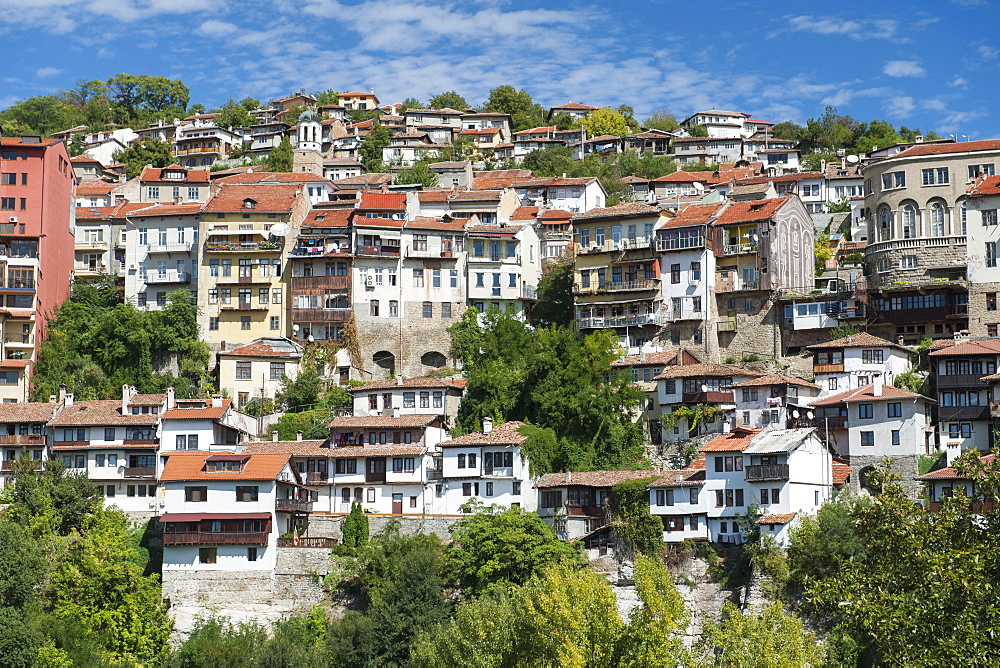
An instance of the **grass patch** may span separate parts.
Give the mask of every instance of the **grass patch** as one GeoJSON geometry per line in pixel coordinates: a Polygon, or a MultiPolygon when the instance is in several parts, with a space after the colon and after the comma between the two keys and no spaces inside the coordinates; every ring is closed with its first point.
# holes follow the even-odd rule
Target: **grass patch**
{"type": "Polygon", "coordinates": [[[919,475],[923,475],[932,471],[938,470],[946,467],[946,453],[940,453],[940,455],[922,456],[919,457],[919,466],[918,464],[919,475]]]}

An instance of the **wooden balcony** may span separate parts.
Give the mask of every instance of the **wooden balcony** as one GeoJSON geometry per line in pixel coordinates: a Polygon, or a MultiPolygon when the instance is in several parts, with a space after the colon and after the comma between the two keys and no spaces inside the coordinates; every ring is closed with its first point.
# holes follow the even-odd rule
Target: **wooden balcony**
{"type": "Polygon", "coordinates": [[[953,388],[959,388],[978,389],[982,388],[986,385],[980,380],[984,374],[964,374],[960,375],[936,375],[938,389],[953,388]]]}
{"type": "Polygon", "coordinates": [[[197,532],[165,532],[162,539],[164,546],[195,545],[266,545],[268,541],[268,532],[197,532]]]}
{"type": "Polygon", "coordinates": [[[400,246],[368,246],[358,245],[355,250],[355,254],[359,256],[386,257],[400,257],[400,246]]]}
{"type": "Polygon", "coordinates": [[[347,322],[352,317],[353,309],[292,309],[291,316],[293,322],[347,322]]]}
{"type": "Polygon", "coordinates": [[[571,504],[567,502],[564,506],[568,516],[574,516],[597,517],[602,518],[607,516],[607,509],[601,506],[587,505],[571,504]]]}
{"type": "Polygon", "coordinates": [[[349,290],[351,286],[351,276],[323,276],[293,276],[290,280],[290,286],[292,291],[317,289],[345,290],[349,290]]]}
{"type": "Polygon", "coordinates": [[[41,434],[21,435],[8,435],[0,435],[0,445],[45,445],[45,436],[41,434]]]}
{"type": "Polygon", "coordinates": [[[122,442],[127,446],[147,446],[151,448],[155,448],[159,443],[159,439],[145,439],[127,438],[122,442]]]}
{"type": "Polygon", "coordinates": [[[307,502],[295,499],[276,499],[276,510],[282,512],[305,513],[312,512],[313,506],[312,502],[307,502]]]}
{"type": "Polygon", "coordinates": [[[814,364],[813,369],[815,373],[838,373],[844,371],[844,363],[839,363],[837,364],[814,364]]]}
{"type": "Polygon", "coordinates": [[[704,392],[682,392],[682,403],[734,403],[734,393],[731,391],[706,391],[704,392]]]}
{"type": "MultiPolygon", "coordinates": [[[[997,509],[997,501],[972,501],[970,504],[971,511],[978,514],[992,512],[997,509]]],[[[936,513],[941,511],[942,501],[930,501],[928,510],[931,512],[936,513]]]]}
{"type": "Polygon", "coordinates": [[[155,467],[126,467],[124,471],[124,478],[155,478],[156,472],[155,467]]]}
{"type": "Polygon", "coordinates": [[[789,466],[786,464],[778,464],[774,465],[759,465],[747,466],[745,469],[745,481],[752,482],[788,481],[789,477],[789,466]]]}
{"type": "Polygon", "coordinates": [[[939,406],[939,421],[970,420],[989,420],[991,415],[991,411],[989,406],[977,406],[939,406]]]}
{"type": "Polygon", "coordinates": [[[628,281],[616,282],[611,282],[607,284],[605,289],[609,292],[631,291],[638,290],[642,291],[647,290],[656,290],[660,283],[659,279],[637,279],[628,281]]]}
{"type": "Polygon", "coordinates": [[[328,484],[330,481],[327,473],[323,472],[300,472],[300,475],[303,477],[304,483],[308,485],[319,484],[328,484]]]}
{"type": "Polygon", "coordinates": [[[824,416],[817,416],[815,419],[815,425],[819,430],[824,431],[828,428],[830,431],[839,430],[843,430],[847,429],[847,422],[848,418],[845,416],[832,416],[828,417],[824,416]]]}

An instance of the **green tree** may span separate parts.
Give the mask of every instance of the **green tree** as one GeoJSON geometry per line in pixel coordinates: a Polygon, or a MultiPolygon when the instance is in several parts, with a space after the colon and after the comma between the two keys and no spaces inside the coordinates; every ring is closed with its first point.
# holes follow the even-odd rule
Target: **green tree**
{"type": "Polygon", "coordinates": [[[296,411],[300,409],[317,405],[323,386],[322,380],[315,366],[308,364],[302,364],[298,374],[293,378],[286,376],[282,379],[279,397],[289,411],[296,411]]]}
{"type": "Polygon", "coordinates": [[[572,171],[574,164],[571,147],[556,147],[547,149],[535,149],[524,156],[521,167],[530,170],[538,176],[554,176],[572,171]]]}
{"type": "Polygon", "coordinates": [[[161,168],[171,165],[174,161],[170,144],[156,137],[152,137],[142,140],[138,140],[125,149],[120,150],[114,153],[113,158],[116,162],[123,162],[126,166],[126,174],[130,179],[139,175],[144,167],[149,166],[161,168]]]}
{"type": "Polygon", "coordinates": [[[655,111],[642,121],[642,125],[647,128],[670,132],[674,132],[679,128],[679,124],[675,115],[665,108],[662,108],[655,111]]]}
{"type": "Polygon", "coordinates": [[[317,408],[315,409],[285,413],[274,426],[274,430],[278,431],[280,440],[296,440],[297,432],[301,431],[304,439],[325,439],[329,437],[329,424],[334,416],[328,408],[317,408]]]}
{"type": "Polygon", "coordinates": [[[574,318],[573,283],[574,269],[572,259],[567,256],[556,259],[544,268],[543,274],[539,281],[537,292],[538,299],[531,311],[531,321],[538,326],[556,325],[571,326],[574,318]]]}
{"type": "Polygon", "coordinates": [[[396,172],[394,176],[394,183],[398,185],[419,184],[426,188],[434,188],[438,186],[437,175],[428,167],[428,163],[424,161],[418,161],[410,168],[396,172]]]}
{"type": "Polygon", "coordinates": [[[707,127],[700,124],[696,124],[688,127],[688,132],[691,137],[708,137],[707,127]]]}
{"type": "Polygon", "coordinates": [[[289,137],[283,136],[278,146],[274,147],[268,156],[267,161],[268,170],[274,172],[291,172],[293,168],[293,152],[289,137]]]}
{"type": "Polygon", "coordinates": [[[326,105],[339,105],[339,96],[337,92],[332,89],[326,89],[328,90],[314,92],[313,96],[316,100],[316,104],[319,106],[326,105]]]}
{"type": "Polygon", "coordinates": [[[12,479],[0,494],[3,503],[9,504],[5,515],[6,519],[31,530],[37,535],[56,534],[65,535],[74,530],[79,530],[85,525],[87,518],[101,506],[103,501],[101,492],[87,477],[69,473],[59,460],[45,460],[43,471],[36,470],[35,463],[24,456],[12,465],[12,479]]]}
{"type": "Polygon", "coordinates": [[[613,513],[619,524],[617,530],[619,534],[637,553],[648,556],[659,557],[663,549],[663,526],[659,517],[653,517],[649,511],[649,495],[648,486],[657,476],[625,481],[616,484],[613,488],[613,513]]]}
{"type": "Polygon", "coordinates": [[[0,112],[0,122],[4,127],[5,134],[11,136],[23,134],[39,134],[47,137],[52,133],[82,124],[84,119],[79,110],[62,99],[53,95],[45,95],[28,98],[18,102],[0,112]]]}
{"type": "Polygon", "coordinates": [[[428,103],[429,107],[435,109],[450,108],[463,111],[471,107],[464,97],[453,90],[433,95],[428,103]]]}
{"type": "Polygon", "coordinates": [[[554,125],[559,130],[567,130],[579,128],[580,125],[577,119],[569,114],[564,112],[560,112],[548,119],[548,125],[554,125]]]}
{"type": "Polygon", "coordinates": [[[855,515],[865,502],[860,499],[842,493],[822,506],[815,516],[803,515],[791,530],[791,538],[788,553],[790,577],[789,584],[794,588],[802,588],[810,584],[835,576],[845,567],[863,567],[867,557],[867,548],[857,526],[855,515]]]}
{"type": "Polygon", "coordinates": [[[219,666],[246,666],[253,665],[261,647],[267,642],[266,630],[255,624],[247,622],[236,625],[215,617],[199,619],[190,635],[172,654],[166,664],[171,668],[213,668],[219,666]]]}
{"type": "Polygon", "coordinates": [[[392,130],[375,122],[367,135],[363,139],[359,148],[359,152],[366,170],[369,172],[377,172],[383,169],[382,157],[384,148],[389,145],[392,135],[392,130]]]}
{"type": "Polygon", "coordinates": [[[483,104],[484,111],[489,111],[510,114],[512,118],[513,130],[518,131],[543,125],[545,118],[545,111],[541,106],[534,103],[530,94],[524,89],[518,90],[509,85],[502,85],[490,90],[488,100],[483,104]]]}
{"type": "Polygon", "coordinates": [[[928,389],[924,378],[911,369],[895,375],[893,379],[893,386],[901,389],[920,394],[928,395],[928,389]]]}
{"type": "Polygon", "coordinates": [[[259,107],[259,101],[249,97],[239,102],[229,98],[222,106],[219,110],[221,114],[215,121],[218,126],[223,128],[246,127],[253,124],[254,120],[250,113],[251,110],[259,107]]]}
{"type": "Polygon", "coordinates": [[[634,108],[628,105],[621,104],[616,110],[624,119],[628,128],[628,133],[635,133],[641,131],[641,127],[634,117],[634,108]]]}
{"type": "Polygon", "coordinates": [[[623,136],[629,133],[629,126],[625,117],[621,112],[610,108],[601,108],[592,112],[585,118],[580,120],[580,125],[587,130],[589,136],[594,137],[606,135],[623,136]]]}
{"type": "Polygon", "coordinates": [[[561,564],[580,569],[586,562],[577,548],[559,540],[551,528],[536,514],[514,507],[502,510],[496,507],[483,508],[479,506],[474,514],[461,519],[452,526],[452,546],[447,553],[447,559],[456,571],[459,582],[467,594],[479,595],[525,583],[548,566],[561,564]]]}
{"type": "Polygon", "coordinates": [[[709,621],[705,626],[699,648],[703,652],[701,665],[716,666],[738,666],[752,668],[769,668],[775,666],[823,666],[824,652],[814,634],[806,630],[799,619],[785,612],[779,603],[773,603],[764,608],[759,615],[744,614],[733,603],[725,601],[721,626],[709,621]]]}
{"type": "Polygon", "coordinates": [[[799,141],[803,134],[805,128],[789,121],[774,124],[769,133],[772,137],[795,141],[799,141]]]}
{"type": "Polygon", "coordinates": [[[143,75],[133,75],[125,73],[119,73],[107,80],[106,84],[108,94],[112,101],[126,112],[131,118],[139,108],[155,111],[162,111],[172,107],[186,108],[190,98],[190,90],[179,80],[171,80],[161,76],[143,75]]]}
{"type": "Polygon", "coordinates": [[[360,547],[366,544],[369,538],[369,523],[360,503],[356,502],[352,503],[351,510],[342,527],[342,546],[353,548],[360,547]]]}
{"type": "Polygon", "coordinates": [[[402,101],[401,106],[401,111],[405,111],[411,109],[418,109],[423,108],[423,104],[417,99],[412,97],[408,97],[402,101]]]}

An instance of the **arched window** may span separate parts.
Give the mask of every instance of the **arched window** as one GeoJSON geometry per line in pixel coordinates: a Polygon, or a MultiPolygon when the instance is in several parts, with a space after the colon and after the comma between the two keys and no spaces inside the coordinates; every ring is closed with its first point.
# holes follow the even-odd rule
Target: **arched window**
{"type": "Polygon", "coordinates": [[[961,233],[963,235],[967,235],[967,202],[963,200],[960,206],[961,233]]]}
{"type": "Polygon", "coordinates": [[[888,208],[883,208],[879,214],[879,240],[882,241],[888,240],[892,238],[891,229],[891,216],[888,208]]]}
{"type": "Polygon", "coordinates": [[[930,208],[930,230],[931,236],[940,237],[945,235],[945,209],[941,203],[935,201],[930,208]]]}
{"type": "Polygon", "coordinates": [[[917,236],[916,225],[916,208],[912,205],[908,204],[903,207],[902,214],[902,226],[903,238],[906,239],[914,238],[917,236]]]}

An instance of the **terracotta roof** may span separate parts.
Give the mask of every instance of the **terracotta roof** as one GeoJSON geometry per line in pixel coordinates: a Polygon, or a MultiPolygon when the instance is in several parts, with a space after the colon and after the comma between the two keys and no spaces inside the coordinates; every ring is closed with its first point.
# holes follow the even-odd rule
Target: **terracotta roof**
{"type": "Polygon", "coordinates": [[[121,413],[121,400],[93,400],[89,401],[77,401],[71,406],[61,408],[57,416],[48,422],[50,427],[70,426],[105,425],[156,425],[160,416],[152,413],[144,414],[121,413]]]}
{"type": "Polygon", "coordinates": [[[832,467],[832,483],[836,488],[844,484],[845,484],[853,469],[850,465],[838,462],[833,462],[832,467]]]}
{"type": "Polygon", "coordinates": [[[733,383],[731,387],[748,387],[757,386],[780,385],[785,384],[820,389],[818,385],[797,377],[776,373],[769,374],[737,383],[733,383]]]}
{"type": "Polygon", "coordinates": [[[146,406],[163,405],[166,398],[166,394],[136,394],[131,397],[129,404],[131,406],[146,406]]]}
{"type": "Polygon", "coordinates": [[[490,128],[467,129],[461,130],[459,134],[462,135],[491,135],[500,133],[502,129],[498,127],[488,127],[490,128]]]}
{"type": "Polygon", "coordinates": [[[211,455],[205,452],[188,452],[186,453],[170,453],[160,476],[160,481],[197,481],[220,480],[275,480],[291,457],[289,453],[270,453],[249,455],[243,465],[241,471],[205,471],[205,461],[211,455]]]}
{"type": "Polygon", "coordinates": [[[370,173],[331,181],[333,184],[343,189],[344,186],[381,185],[390,183],[392,179],[392,175],[387,173],[370,173]]]}
{"type": "Polygon", "coordinates": [[[811,406],[829,406],[844,403],[867,402],[907,399],[919,399],[924,401],[936,403],[936,401],[922,395],[888,385],[883,385],[882,396],[874,397],[874,384],[869,384],[864,386],[833,395],[811,402],[811,406]]]}
{"type": "Polygon", "coordinates": [[[618,483],[630,480],[645,478],[655,478],[661,475],[655,471],[644,470],[642,471],[600,471],[578,472],[548,473],[540,477],[533,487],[542,488],[570,486],[611,487],[618,483]]]}
{"type": "Polygon", "coordinates": [[[211,400],[207,401],[207,406],[183,408],[181,407],[189,402],[179,401],[175,403],[175,408],[164,412],[162,416],[163,420],[172,419],[209,419],[216,420],[221,418],[231,406],[231,399],[226,398],[222,400],[222,407],[211,407],[211,400]]]}
{"type": "Polygon", "coordinates": [[[296,358],[301,357],[302,349],[301,345],[288,339],[278,338],[269,338],[265,337],[229,350],[221,351],[217,355],[229,356],[279,358],[296,358]]]}
{"type": "Polygon", "coordinates": [[[403,228],[406,222],[405,219],[393,219],[381,217],[372,218],[356,216],[352,218],[355,227],[374,228],[403,228]]]}
{"type": "Polygon", "coordinates": [[[797,513],[793,512],[792,513],[782,514],[774,514],[764,515],[755,522],[760,525],[765,524],[787,524],[794,518],[797,513]]]}
{"type": "Polygon", "coordinates": [[[348,429],[381,428],[387,429],[429,427],[434,425],[441,418],[441,414],[405,414],[398,417],[386,416],[357,416],[337,417],[327,426],[332,429],[348,429]]]}
{"type": "MultiPolygon", "coordinates": [[[[31,364],[31,360],[13,360],[10,359],[6,360],[0,360],[0,368],[21,368],[26,367],[31,364]]],[[[6,312],[9,318],[11,313],[6,312]]]]}
{"type": "Polygon", "coordinates": [[[249,171],[232,175],[215,180],[217,183],[236,184],[277,183],[330,182],[324,177],[308,172],[279,172],[275,173],[258,171],[249,171]]]}
{"type": "Polygon", "coordinates": [[[40,142],[23,141],[23,137],[5,136],[0,138],[0,144],[7,146],[38,147],[46,147],[54,145],[63,141],[62,139],[47,139],[43,138],[40,142]]]}
{"type": "Polygon", "coordinates": [[[301,227],[338,228],[342,227],[344,228],[348,227],[353,209],[346,208],[336,209],[315,209],[311,210],[303,222],[301,227]]]}
{"type": "Polygon", "coordinates": [[[469,165],[470,161],[442,161],[428,164],[428,167],[432,169],[463,169],[469,165]]]}
{"type": "Polygon", "coordinates": [[[672,486],[681,486],[704,485],[706,478],[706,473],[704,468],[687,468],[687,469],[662,471],[659,478],[650,483],[649,487],[672,486]]]}
{"type": "Polygon", "coordinates": [[[490,433],[474,432],[439,443],[440,447],[458,446],[497,445],[520,445],[526,441],[527,437],[519,433],[519,429],[525,424],[520,421],[510,421],[494,426],[490,433]]]}
{"type": "Polygon", "coordinates": [[[543,212],[539,218],[542,224],[562,224],[568,222],[572,219],[573,214],[567,211],[558,209],[552,209],[543,212]]]}
{"type": "Polygon", "coordinates": [[[247,211],[273,213],[290,213],[294,205],[294,200],[302,191],[300,185],[270,184],[266,185],[226,184],[220,186],[220,190],[206,203],[204,210],[208,212],[243,212],[247,211]],[[254,200],[256,204],[253,209],[245,209],[244,202],[248,199],[254,200]]]}
{"type": "Polygon", "coordinates": [[[693,182],[706,182],[710,180],[714,172],[704,171],[678,171],[673,173],[669,174],[653,179],[652,182],[676,183],[693,182]]]}
{"type": "Polygon", "coordinates": [[[570,101],[562,105],[552,107],[551,109],[555,109],[556,110],[560,109],[583,110],[595,110],[598,108],[570,101]]]}
{"type": "Polygon", "coordinates": [[[659,379],[702,377],[736,377],[740,376],[757,377],[764,375],[760,373],[732,365],[709,363],[674,365],[667,368],[655,378],[659,379]]]}
{"type": "Polygon", "coordinates": [[[143,210],[155,206],[151,203],[134,203],[123,201],[115,205],[104,207],[76,207],[75,212],[76,220],[107,220],[124,216],[136,211],[143,210]]]}
{"type": "Polygon", "coordinates": [[[405,211],[407,197],[406,193],[380,193],[368,191],[361,192],[361,199],[356,210],[377,211],[383,211],[387,210],[398,211],[405,211]]]}
{"type": "Polygon", "coordinates": [[[80,155],[71,157],[70,160],[71,163],[95,163],[100,164],[99,161],[85,154],[80,155]]]}
{"type": "Polygon", "coordinates": [[[333,458],[380,457],[387,457],[409,455],[419,455],[425,453],[425,448],[419,445],[405,444],[385,444],[381,445],[336,446],[328,449],[328,457],[333,458]]]}
{"type": "Polygon", "coordinates": [[[405,221],[405,227],[409,229],[419,229],[444,231],[460,233],[464,231],[464,227],[467,221],[466,219],[445,219],[428,216],[416,216],[413,220],[405,221]]]}
{"type": "Polygon", "coordinates": [[[476,189],[478,190],[461,191],[450,193],[445,198],[450,201],[487,201],[491,202],[500,200],[503,194],[503,190],[493,189],[476,189]]]}
{"type": "MultiPolygon", "coordinates": [[[[933,471],[922,475],[914,476],[914,480],[950,480],[967,479],[967,477],[962,475],[953,467],[948,467],[933,471]]],[[[988,454],[981,457],[981,461],[985,464],[991,464],[995,458],[995,454],[988,454]]]]}
{"type": "Polygon", "coordinates": [[[969,190],[969,194],[974,197],[981,196],[995,195],[1000,194],[1000,175],[989,176],[977,183],[974,187],[969,190]]]}
{"type": "Polygon", "coordinates": [[[190,203],[168,204],[161,204],[150,206],[137,211],[131,215],[135,217],[185,215],[200,214],[204,205],[199,202],[192,202],[190,203]]]}
{"type": "Polygon", "coordinates": [[[466,228],[466,232],[471,235],[486,235],[513,236],[525,226],[519,225],[506,225],[502,226],[495,224],[480,224],[466,228]]]}
{"type": "Polygon", "coordinates": [[[539,211],[539,207],[535,206],[520,206],[515,209],[510,218],[512,221],[529,220],[535,220],[539,211]]]}
{"type": "Polygon", "coordinates": [[[980,140],[975,141],[935,144],[928,144],[916,145],[891,157],[893,158],[908,157],[928,155],[985,151],[1000,150],[1000,140],[980,140]]]}
{"type": "Polygon", "coordinates": [[[673,228],[705,225],[715,218],[718,213],[725,205],[725,203],[710,203],[706,204],[698,203],[689,203],[680,208],[678,212],[666,222],[665,227],[669,228],[673,228]]]}
{"type": "MultiPolygon", "coordinates": [[[[678,354],[681,350],[679,348],[668,351],[652,352],[648,352],[643,355],[631,355],[612,362],[610,366],[617,367],[648,366],[657,366],[668,365],[676,363],[678,354]]],[[[685,351],[686,356],[691,356],[691,354],[685,351]]]]}
{"type": "Polygon", "coordinates": [[[741,452],[750,446],[752,441],[762,430],[755,430],[738,428],[729,433],[719,435],[700,448],[700,452],[741,452]]]}
{"type": "Polygon", "coordinates": [[[955,344],[941,349],[931,351],[928,355],[938,357],[957,356],[995,355],[1000,353],[1000,339],[974,339],[955,344]]]}
{"type": "Polygon", "coordinates": [[[47,422],[52,418],[54,410],[61,405],[57,403],[43,402],[19,402],[17,403],[0,403],[0,423],[4,424],[24,422],[47,422]]]}
{"type": "Polygon", "coordinates": [[[787,197],[739,202],[731,202],[720,214],[713,224],[718,225],[736,224],[771,219],[782,206],[789,201],[787,197]]]}
{"type": "Polygon", "coordinates": [[[530,134],[551,133],[557,131],[557,126],[541,126],[537,127],[519,131],[514,133],[515,136],[519,135],[530,134]]]}
{"type": "Polygon", "coordinates": [[[658,216],[660,212],[657,208],[643,204],[626,202],[609,207],[603,207],[595,208],[583,213],[573,216],[573,220],[583,220],[597,218],[622,217],[628,217],[644,215],[654,216],[658,216]]]}
{"type": "Polygon", "coordinates": [[[145,167],[140,174],[140,181],[163,181],[179,183],[208,183],[210,180],[210,171],[189,169],[176,165],[162,168],[145,167]],[[166,179],[161,175],[165,171],[181,171],[185,172],[185,179],[181,180],[173,179],[166,179]]]}
{"type": "Polygon", "coordinates": [[[474,172],[473,189],[489,189],[510,187],[516,183],[533,178],[531,170],[521,169],[512,169],[508,170],[499,170],[474,172]]]}
{"type": "MultiPolygon", "coordinates": [[[[401,387],[408,388],[450,388],[463,389],[467,382],[465,379],[457,379],[453,380],[429,377],[417,377],[413,378],[405,378],[402,383],[401,387]]],[[[383,380],[373,381],[358,385],[348,389],[349,393],[362,392],[379,389],[392,389],[400,386],[395,378],[388,380],[383,380]]]]}
{"type": "Polygon", "coordinates": [[[330,452],[330,448],[326,446],[328,440],[320,439],[305,439],[301,441],[254,441],[243,444],[242,452],[250,454],[275,453],[286,453],[296,456],[327,456],[330,452]]]}
{"type": "Polygon", "coordinates": [[[83,195],[109,195],[113,189],[120,184],[99,179],[82,179],[75,189],[78,196],[83,195]]]}
{"type": "Polygon", "coordinates": [[[807,350],[822,350],[867,347],[891,347],[909,352],[909,349],[881,338],[865,332],[862,332],[826,342],[807,346],[807,350]]]}
{"type": "Polygon", "coordinates": [[[554,187],[577,186],[584,186],[596,181],[597,177],[533,177],[528,179],[516,181],[513,187],[520,188],[554,187]]]}

